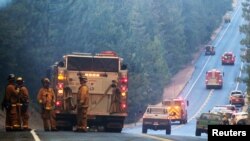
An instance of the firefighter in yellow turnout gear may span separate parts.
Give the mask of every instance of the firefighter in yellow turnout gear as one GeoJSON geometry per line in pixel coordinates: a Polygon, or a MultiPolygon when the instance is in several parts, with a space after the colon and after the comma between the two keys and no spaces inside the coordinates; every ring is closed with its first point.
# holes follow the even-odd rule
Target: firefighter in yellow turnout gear
{"type": "Polygon", "coordinates": [[[121,112],[120,103],[120,97],[121,93],[118,87],[118,85],[116,81],[114,80],[113,80],[111,85],[112,91],[112,96],[111,100],[112,102],[110,108],[110,112],[113,113],[117,113],[121,112]]]}
{"type": "Polygon", "coordinates": [[[76,132],[87,132],[87,112],[89,104],[89,90],[87,84],[86,86],[87,80],[88,79],[84,76],[80,76],[79,78],[81,86],[80,85],[77,97],[77,127],[76,132]]]}
{"type": "Polygon", "coordinates": [[[50,80],[48,78],[44,78],[43,80],[42,78],[42,83],[43,87],[39,90],[37,97],[37,99],[38,101],[41,106],[41,115],[43,120],[44,130],[47,131],[57,131],[56,126],[55,116],[54,109],[55,99],[55,95],[53,89],[49,87],[50,83],[50,80]]]}
{"type": "Polygon", "coordinates": [[[2,104],[2,110],[6,109],[6,116],[5,127],[6,131],[20,130],[20,125],[18,121],[17,107],[18,97],[18,93],[15,88],[16,88],[15,83],[15,76],[14,74],[10,74],[8,77],[8,83],[6,87],[5,92],[4,98],[2,104]]]}
{"type": "Polygon", "coordinates": [[[29,121],[28,123],[29,117],[28,109],[29,103],[29,94],[28,90],[24,85],[24,81],[22,77],[18,77],[16,80],[17,86],[16,85],[16,89],[19,93],[18,94],[17,113],[18,113],[18,119],[19,123],[22,127],[22,129],[26,131],[30,131],[31,129],[29,127],[29,121]]]}

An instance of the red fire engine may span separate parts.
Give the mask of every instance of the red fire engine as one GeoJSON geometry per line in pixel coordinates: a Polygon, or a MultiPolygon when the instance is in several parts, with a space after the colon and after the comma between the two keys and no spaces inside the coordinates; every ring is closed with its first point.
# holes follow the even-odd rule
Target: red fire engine
{"type": "Polygon", "coordinates": [[[206,86],[207,89],[214,88],[216,88],[221,89],[223,86],[223,76],[224,72],[223,74],[220,70],[214,69],[211,70],[206,72],[206,78],[205,82],[206,86]]]}

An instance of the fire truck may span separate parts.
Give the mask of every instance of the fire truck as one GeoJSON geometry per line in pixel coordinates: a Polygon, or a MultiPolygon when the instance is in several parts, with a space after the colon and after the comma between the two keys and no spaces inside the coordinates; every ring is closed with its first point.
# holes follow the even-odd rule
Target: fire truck
{"type": "Polygon", "coordinates": [[[186,124],[187,122],[188,117],[187,112],[187,108],[189,104],[190,103],[186,100],[181,98],[176,98],[172,99],[166,99],[162,101],[162,105],[167,106],[167,108],[169,115],[169,119],[171,119],[171,121],[176,122],[174,121],[179,121],[181,125],[182,124],[186,124]]]}
{"type": "Polygon", "coordinates": [[[234,65],[235,61],[235,55],[231,52],[226,52],[222,55],[221,59],[222,65],[226,65],[226,64],[230,65],[234,65]]]}
{"type": "Polygon", "coordinates": [[[224,72],[223,74],[220,70],[214,69],[207,71],[206,74],[205,82],[207,90],[208,89],[214,88],[221,89],[223,86],[223,78],[224,72]]]}
{"type": "Polygon", "coordinates": [[[57,127],[60,130],[72,130],[76,124],[76,113],[77,95],[80,84],[79,79],[79,75],[85,75],[88,80],[87,85],[89,88],[89,106],[87,114],[88,120],[88,128],[102,129],[108,132],[121,132],[124,124],[124,121],[127,116],[127,108],[128,86],[128,72],[126,64],[123,63],[123,58],[119,57],[116,52],[110,51],[104,51],[98,54],[82,53],[74,53],[63,56],[63,61],[61,61],[52,66],[50,71],[51,85],[55,92],[56,98],[55,111],[56,115],[57,127]],[[113,84],[117,84],[114,86],[113,84]]]}

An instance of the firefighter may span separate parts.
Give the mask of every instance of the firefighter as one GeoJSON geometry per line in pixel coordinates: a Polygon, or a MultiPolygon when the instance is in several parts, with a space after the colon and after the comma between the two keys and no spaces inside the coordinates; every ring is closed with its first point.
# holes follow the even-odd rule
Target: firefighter
{"type": "Polygon", "coordinates": [[[121,111],[120,106],[120,95],[121,93],[117,85],[117,82],[114,80],[112,80],[111,89],[112,87],[112,101],[110,109],[111,114],[112,113],[117,113],[121,111]]]}
{"type": "Polygon", "coordinates": [[[223,116],[222,121],[223,119],[223,125],[229,125],[229,120],[226,114],[224,112],[223,116]]]}
{"type": "Polygon", "coordinates": [[[15,75],[13,74],[9,74],[8,79],[8,83],[5,90],[5,94],[4,99],[2,103],[2,110],[6,109],[6,116],[5,127],[6,131],[9,131],[20,130],[20,125],[18,121],[17,108],[18,94],[19,93],[15,88],[15,75]]]}
{"type": "Polygon", "coordinates": [[[17,116],[21,119],[19,119],[20,125],[21,125],[23,130],[28,131],[32,130],[29,127],[29,115],[28,111],[29,101],[29,92],[26,86],[24,86],[24,81],[22,77],[17,77],[16,82],[17,84],[16,89],[20,89],[18,90],[19,92],[18,96],[19,96],[17,107],[17,111],[19,116],[17,116]]]}
{"type": "Polygon", "coordinates": [[[230,125],[236,125],[237,120],[235,115],[233,114],[231,117],[230,121],[230,125]]]}
{"type": "Polygon", "coordinates": [[[89,102],[89,90],[87,84],[86,86],[87,80],[86,76],[80,76],[79,79],[81,86],[80,85],[77,97],[77,127],[76,132],[87,132],[87,113],[89,102]]]}
{"type": "Polygon", "coordinates": [[[43,78],[41,82],[42,82],[42,88],[40,88],[40,89],[37,96],[38,101],[41,107],[41,116],[43,120],[44,130],[45,131],[58,131],[56,127],[55,115],[54,111],[55,97],[54,92],[52,88],[50,88],[50,80],[47,78],[43,78]]]}

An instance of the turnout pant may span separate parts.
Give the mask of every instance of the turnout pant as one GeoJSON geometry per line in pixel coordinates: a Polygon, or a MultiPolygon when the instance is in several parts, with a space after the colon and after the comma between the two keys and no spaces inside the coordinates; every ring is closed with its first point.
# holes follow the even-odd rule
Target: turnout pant
{"type": "Polygon", "coordinates": [[[88,107],[81,107],[77,109],[77,129],[86,131],[87,129],[87,111],[88,107]]]}
{"type": "Polygon", "coordinates": [[[56,127],[55,114],[53,110],[42,110],[42,111],[41,115],[43,120],[44,130],[48,130],[46,131],[56,129],[56,127]]]}

